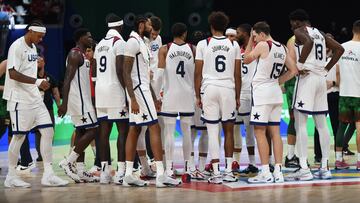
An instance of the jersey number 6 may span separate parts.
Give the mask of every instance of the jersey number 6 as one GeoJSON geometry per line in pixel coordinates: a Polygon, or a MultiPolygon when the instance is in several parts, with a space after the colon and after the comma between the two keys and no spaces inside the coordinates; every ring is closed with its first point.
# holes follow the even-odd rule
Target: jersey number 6
{"type": "Polygon", "coordinates": [[[215,68],[217,72],[224,72],[225,70],[225,63],[226,57],[223,55],[218,55],[215,59],[215,68]]]}

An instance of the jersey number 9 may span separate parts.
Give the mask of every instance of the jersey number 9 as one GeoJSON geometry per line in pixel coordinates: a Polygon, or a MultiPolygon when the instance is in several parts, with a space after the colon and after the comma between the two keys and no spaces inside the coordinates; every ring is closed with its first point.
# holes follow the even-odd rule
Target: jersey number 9
{"type": "Polygon", "coordinates": [[[100,72],[105,72],[106,70],[106,66],[107,60],[106,56],[101,56],[100,59],[100,67],[99,68],[100,72]]]}

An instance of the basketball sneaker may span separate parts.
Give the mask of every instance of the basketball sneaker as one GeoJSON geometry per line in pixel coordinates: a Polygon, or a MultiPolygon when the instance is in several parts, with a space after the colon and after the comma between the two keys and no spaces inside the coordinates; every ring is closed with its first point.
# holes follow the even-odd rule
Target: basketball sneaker
{"type": "Polygon", "coordinates": [[[73,164],[69,162],[65,159],[64,159],[59,163],[59,167],[63,169],[66,175],[76,182],[76,183],[80,183],[81,181],[80,177],[78,176],[76,168],[73,164]]]}
{"type": "Polygon", "coordinates": [[[348,169],[350,166],[344,161],[346,160],[338,161],[338,159],[335,163],[335,169],[338,170],[348,169]]]}
{"type": "Polygon", "coordinates": [[[181,184],[181,181],[176,179],[177,178],[173,178],[165,174],[161,175],[156,178],[156,187],[160,188],[165,187],[173,187],[177,186],[181,184]]]}
{"type": "Polygon", "coordinates": [[[248,181],[250,183],[270,183],[274,182],[274,178],[272,174],[270,172],[266,173],[261,171],[257,176],[249,178],[248,181]]]}
{"type": "Polygon", "coordinates": [[[240,172],[240,176],[247,177],[253,176],[257,174],[259,171],[259,169],[255,166],[251,164],[249,164],[248,167],[241,171],[240,172]]]}
{"type": "Polygon", "coordinates": [[[127,187],[131,186],[142,187],[149,185],[150,184],[146,181],[144,181],[137,177],[133,175],[126,175],[125,177],[124,175],[123,182],[123,186],[127,186],[127,187]]]}
{"type": "Polygon", "coordinates": [[[118,185],[122,185],[123,183],[124,174],[117,171],[114,176],[113,178],[113,182],[118,185]]]}
{"type": "Polygon", "coordinates": [[[284,181],[284,177],[282,172],[274,172],[273,175],[275,184],[276,183],[283,183],[284,181]]]}
{"type": "Polygon", "coordinates": [[[223,177],[220,173],[219,175],[212,175],[212,176],[208,178],[208,183],[213,184],[222,184],[223,182],[223,177]]]}
{"type": "Polygon", "coordinates": [[[112,179],[112,178],[109,171],[101,171],[100,176],[100,184],[110,184],[112,179]]]}
{"type": "Polygon", "coordinates": [[[193,170],[195,171],[190,171],[191,180],[192,179],[201,180],[205,180],[206,175],[202,173],[202,172],[197,169],[193,170]]]}
{"type": "Polygon", "coordinates": [[[94,173],[101,171],[101,167],[99,167],[95,165],[93,166],[92,166],[88,172],[92,174],[96,174],[94,173]]]}
{"type": "Polygon", "coordinates": [[[228,182],[234,182],[238,181],[238,178],[235,176],[234,175],[232,171],[228,172],[225,171],[223,175],[223,181],[228,182]]]}
{"type": "Polygon", "coordinates": [[[240,168],[240,166],[238,162],[237,161],[233,161],[232,164],[232,171],[234,172],[238,172],[240,168]]]}
{"type": "Polygon", "coordinates": [[[146,169],[147,168],[142,167],[140,173],[140,177],[143,179],[149,179],[156,178],[156,172],[153,171],[150,167],[146,169]]]}
{"type": "Polygon", "coordinates": [[[99,180],[99,178],[90,173],[86,171],[78,171],[78,173],[77,173],[79,177],[81,182],[86,183],[98,182],[99,180]]]}
{"type": "Polygon", "coordinates": [[[299,158],[295,155],[290,159],[289,160],[287,156],[286,155],[285,162],[285,167],[288,168],[298,168],[300,167],[299,162],[299,158]]]}
{"type": "Polygon", "coordinates": [[[13,176],[11,176],[7,175],[5,180],[4,182],[4,186],[8,188],[13,188],[18,187],[23,188],[27,188],[31,187],[31,184],[24,181],[19,177],[15,175],[13,176]]]}
{"type": "Polygon", "coordinates": [[[53,173],[44,173],[41,180],[41,184],[45,186],[56,187],[61,186],[65,186],[69,184],[70,183],[66,180],[64,180],[57,176],[53,173]]]}
{"type": "Polygon", "coordinates": [[[205,169],[205,171],[209,172],[211,174],[213,172],[213,168],[212,163],[208,163],[210,164],[206,164],[205,169]]]}
{"type": "Polygon", "coordinates": [[[306,169],[300,168],[294,171],[294,172],[289,174],[285,176],[285,180],[294,181],[308,181],[313,179],[313,176],[311,172],[310,168],[306,169]]]}
{"type": "Polygon", "coordinates": [[[314,177],[320,179],[331,179],[332,177],[331,171],[327,169],[324,169],[320,168],[319,171],[318,171],[314,173],[314,177]]]}
{"type": "Polygon", "coordinates": [[[33,162],[31,162],[27,165],[29,166],[25,166],[19,165],[17,166],[16,169],[20,174],[28,173],[32,172],[30,171],[36,167],[36,164],[33,162]]]}

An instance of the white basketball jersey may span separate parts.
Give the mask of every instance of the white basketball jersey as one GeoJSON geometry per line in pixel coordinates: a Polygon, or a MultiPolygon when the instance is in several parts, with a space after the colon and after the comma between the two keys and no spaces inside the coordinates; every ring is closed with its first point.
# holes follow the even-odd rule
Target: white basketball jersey
{"type": "Polygon", "coordinates": [[[164,112],[194,112],[195,108],[194,93],[194,72],[195,68],[193,52],[190,44],[185,43],[180,45],[173,43],[168,44],[168,50],[166,58],[166,67],[164,73],[164,86],[162,110],[164,112]]]}
{"type": "Polygon", "coordinates": [[[196,60],[203,60],[203,66],[202,75],[203,79],[202,84],[202,90],[209,84],[228,88],[235,88],[234,72],[235,64],[236,59],[241,60],[240,51],[240,47],[236,41],[232,42],[226,37],[222,36],[223,37],[213,37],[205,39],[199,42],[197,47],[196,56],[196,60]]]}
{"type": "Polygon", "coordinates": [[[89,68],[90,70],[90,60],[86,59],[85,55],[81,50],[77,48],[73,48],[73,50],[81,52],[83,56],[83,63],[76,71],[75,75],[70,84],[70,88],[68,98],[68,108],[67,114],[71,116],[74,115],[83,115],[88,112],[93,112],[94,110],[91,98],[90,81],[89,68]]]}
{"type": "Polygon", "coordinates": [[[309,55],[303,65],[306,70],[309,70],[314,73],[325,76],[326,72],[324,68],[326,65],[326,42],[324,37],[320,32],[319,30],[313,27],[306,27],[309,35],[312,39],[314,43],[311,51],[309,55]]]}
{"type": "Polygon", "coordinates": [[[120,55],[124,55],[125,43],[123,40],[118,37],[114,36],[107,36],[99,42],[95,49],[94,57],[95,57],[97,64],[96,84],[95,88],[96,108],[109,108],[124,107],[126,99],[125,91],[120,82],[117,76],[116,67],[116,56],[120,55]]]}
{"type": "Polygon", "coordinates": [[[243,62],[244,58],[244,54],[245,50],[243,49],[241,49],[241,64],[242,62],[241,69],[242,82],[241,87],[241,98],[248,97],[251,93],[251,86],[252,78],[253,78],[256,65],[256,60],[255,60],[249,64],[244,64],[243,62]]]}
{"type": "Polygon", "coordinates": [[[360,97],[360,42],[358,41],[349,41],[347,42],[342,44],[345,50],[338,63],[339,64],[340,74],[340,96],[355,97],[360,97]]]}
{"type": "Polygon", "coordinates": [[[267,41],[270,50],[268,55],[265,59],[259,58],[258,60],[258,64],[257,64],[252,82],[252,89],[253,103],[254,105],[275,104],[283,103],[282,92],[278,82],[278,79],[284,70],[284,66],[286,57],[286,50],[284,46],[278,42],[274,41],[267,41]]]}
{"type": "Polygon", "coordinates": [[[162,45],[162,40],[160,35],[158,35],[156,39],[152,41],[149,42],[149,48],[151,53],[150,66],[151,70],[157,69],[158,61],[158,54],[159,50],[162,45]]]}

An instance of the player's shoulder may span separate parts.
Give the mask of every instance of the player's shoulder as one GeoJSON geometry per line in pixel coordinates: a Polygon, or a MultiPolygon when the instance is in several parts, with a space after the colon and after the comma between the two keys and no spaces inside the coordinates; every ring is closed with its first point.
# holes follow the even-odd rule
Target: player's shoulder
{"type": "Polygon", "coordinates": [[[196,46],[196,47],[203,48],[205,45],[206,47],[206,45],[208,41],[208,39],[202,39],[204,40],[200,40],[196,46]]]}

